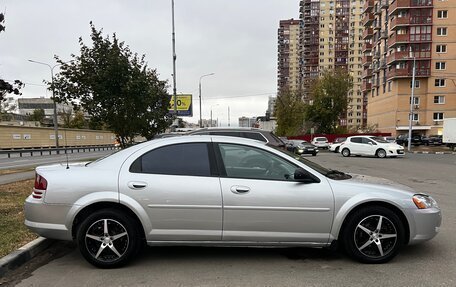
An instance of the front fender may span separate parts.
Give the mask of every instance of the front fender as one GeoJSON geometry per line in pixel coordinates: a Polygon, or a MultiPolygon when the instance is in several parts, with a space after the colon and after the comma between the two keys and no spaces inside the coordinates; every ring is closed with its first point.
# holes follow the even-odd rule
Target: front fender
{"type": "Polygon", "coordinates": [[[393,199],[393,198],[382,193],[368,192],[370,193],[364,193],[358,194],[352,197],[344,202],[336,202],[336,210],[333,225],[331,231],[331,237],[334,239],[338,239],[342,226],[345,220],[351,211],[364,204],[369,203],[385,203],[394,206],[400,210],[406,218],[410,228],[410,223],[411,221],[407,212],[405,212],[407,206],[407,202],[398,201],[397,197],[393,199]],[[341,207],[337,208],[338,204],[341,207]]]}

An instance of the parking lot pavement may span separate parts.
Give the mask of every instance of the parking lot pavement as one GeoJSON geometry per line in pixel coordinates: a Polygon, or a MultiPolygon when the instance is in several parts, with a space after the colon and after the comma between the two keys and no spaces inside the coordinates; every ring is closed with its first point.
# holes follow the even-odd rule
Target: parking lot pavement
{"type": "Polygon", "coordinates": [[[23,280],[17,286],[97,286],[104,285],[127,286],[362,286],[456,286],[456,243],[454,235],[456,231],[456,156],[444,155],[408,154],[405,158],[385,159],[353,157],[343,158],[340,154],[322,153],[315,157],[308,158],[333,169],[387,178],[412,187],[418,191],[429,193],[437,199],[442,209],[443,221],[440,234],[432,240],[421,245],[407,246],[391,263],[379,265],[364,265],[352,261],[342,254],[319,249],[300,248],[296,249],[201,248],[193,247],[148,247],[132,264],[121,269],[111,270],[97,269],[88,264],[76,250],[35,270],[31,276],[23,280]]]}

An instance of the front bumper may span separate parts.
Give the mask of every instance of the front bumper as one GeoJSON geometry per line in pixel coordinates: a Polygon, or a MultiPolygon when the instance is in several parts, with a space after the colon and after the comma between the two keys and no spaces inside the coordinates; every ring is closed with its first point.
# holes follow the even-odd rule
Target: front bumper
{"type": "Polygon", "coordinates": [[[26,200],[24,205],[25,219],[25,225],[32,231],[43,237],[47,238],[63,240],[72,240],[71,232],[65,223],[68,213],[72,206],[64,205],[58,205],[46,204],[40,199],[35,199],[30,195],[26,200]]]}
{"type": "Polygon", "coordinates": [[[399,157],[404,156],[405,152],[404,149],[386,149],[387,156],[390,157],[399,157]]]}
{"type": "Polygon", "coordinates": [[[410,239],[409,244],[415,244],[429,240],[435,237],[439,231],[442,221],[442,217],[440,209],[436,208],[431,208],[427,209],[408,209],[408,214],[410,218],[412,223],[410,227],[410,239]]]}

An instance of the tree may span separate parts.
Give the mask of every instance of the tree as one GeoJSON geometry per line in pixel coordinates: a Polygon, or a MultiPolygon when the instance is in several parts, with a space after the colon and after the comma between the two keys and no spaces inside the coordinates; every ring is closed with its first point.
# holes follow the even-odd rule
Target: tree
{"type": "Polygon", "coordinates": [[[42,122],[44,120],[45,116],[45,111],[42,109],[35,109],[32,114],[28,116],[28,120],[31,121],[35,121],[42,122]]]}
{"type": "MultiPolygon", "coordinates": [[[[12,84],[0,78],[0,101],[1,103],[4,99],[5,95],[10,93],[18,95],[20,94],[20,90],[23,86],[22,82],[18,80],[15,80],[12,84]]],[[[4,14],[0,12],[0,33],[4,31],[5,30],[4,21],[4,14]]]]}
{"type": "Polygon", "coordinates": [[[118,40],[116,34],[112,34],[112,40],[109,36],[103,37],[102,30],[97,30],[94,25],[90,23],[92,45],[88,46],[79,37],[80,55],[72,55],[72,61],[65,62],[56,56],[57,62],[61,64],[60,73],[56,75],[53,85],[49,85],[49,89],[54,89],[56,98],[61,102],[70,102],[77,109],[81,108],[91,116],[94,122],[105,126],[117,135],[122,146],[132,141],[136,135],[141,135],[149,139],[169,126],[171,117],[168,113],[169,99],[166,81],[159,80],[157,72],[147,66],[144,55],[140,56],[132,52],[128,46],[118,40]]]}
{"type": "Polygon", "coordinates": [[[302,130],[304,119],[304,108],[305,106],[300,93],[291,91],[288,89],[284,89],[278,96],[275,104],[274,113],[277,119],[277,127],[276,131],[277,135],[284,136],[294,136],[300,134],[302,130]]]}
{"type": "Polygon", "coordinates": [[[344,116],[347,108],[347,99],[348,92],[352,89],[353,85],[352,77],[348,73],[346,70],[340,69],[335,70],[328,70],[324,71],[322,76],[314,81],[311,93],[311,100],[310,104],[306,106],[305,113],[306,121],[312,122],[316,127],[318,132],[323,133],[332,133],[336,132],[339,120],[341,116],[344,116]]]}
{"type": "Polygon", "coordinates": [[[81,129],[86,128],[88,127],[88,123],[86,120],[82,111],[77,111],[73,114],[69,111],[65,111],[61,113],[60,112],[60,116],[63,121],[63,126],[66,128],[72,128],[81,129]]]}

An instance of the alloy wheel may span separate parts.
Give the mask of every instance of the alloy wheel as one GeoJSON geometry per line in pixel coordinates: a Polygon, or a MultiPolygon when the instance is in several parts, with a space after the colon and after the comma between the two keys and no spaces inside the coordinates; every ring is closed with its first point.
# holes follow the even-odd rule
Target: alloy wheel
{"type": "Polygon", "coordinates": [[[117,221],[112,219],[101,219],[94,222],[87,230],[85,237],[85,245],[90,255],[96,260],[108,263],[113,262],[121,258],[127,252],[129,245],[129,236],[125,227],[117,221]]]}
{"type": "Polygon", "coordinates": [[[393,251],[396,245],[398,234],[395,226],[391,220],[384,216],[380,215],[372,215],[361,220],[355,229],[354,234],[354,243],[359,252],[368,257],[374,259],[386,256],[393,251]]]}

